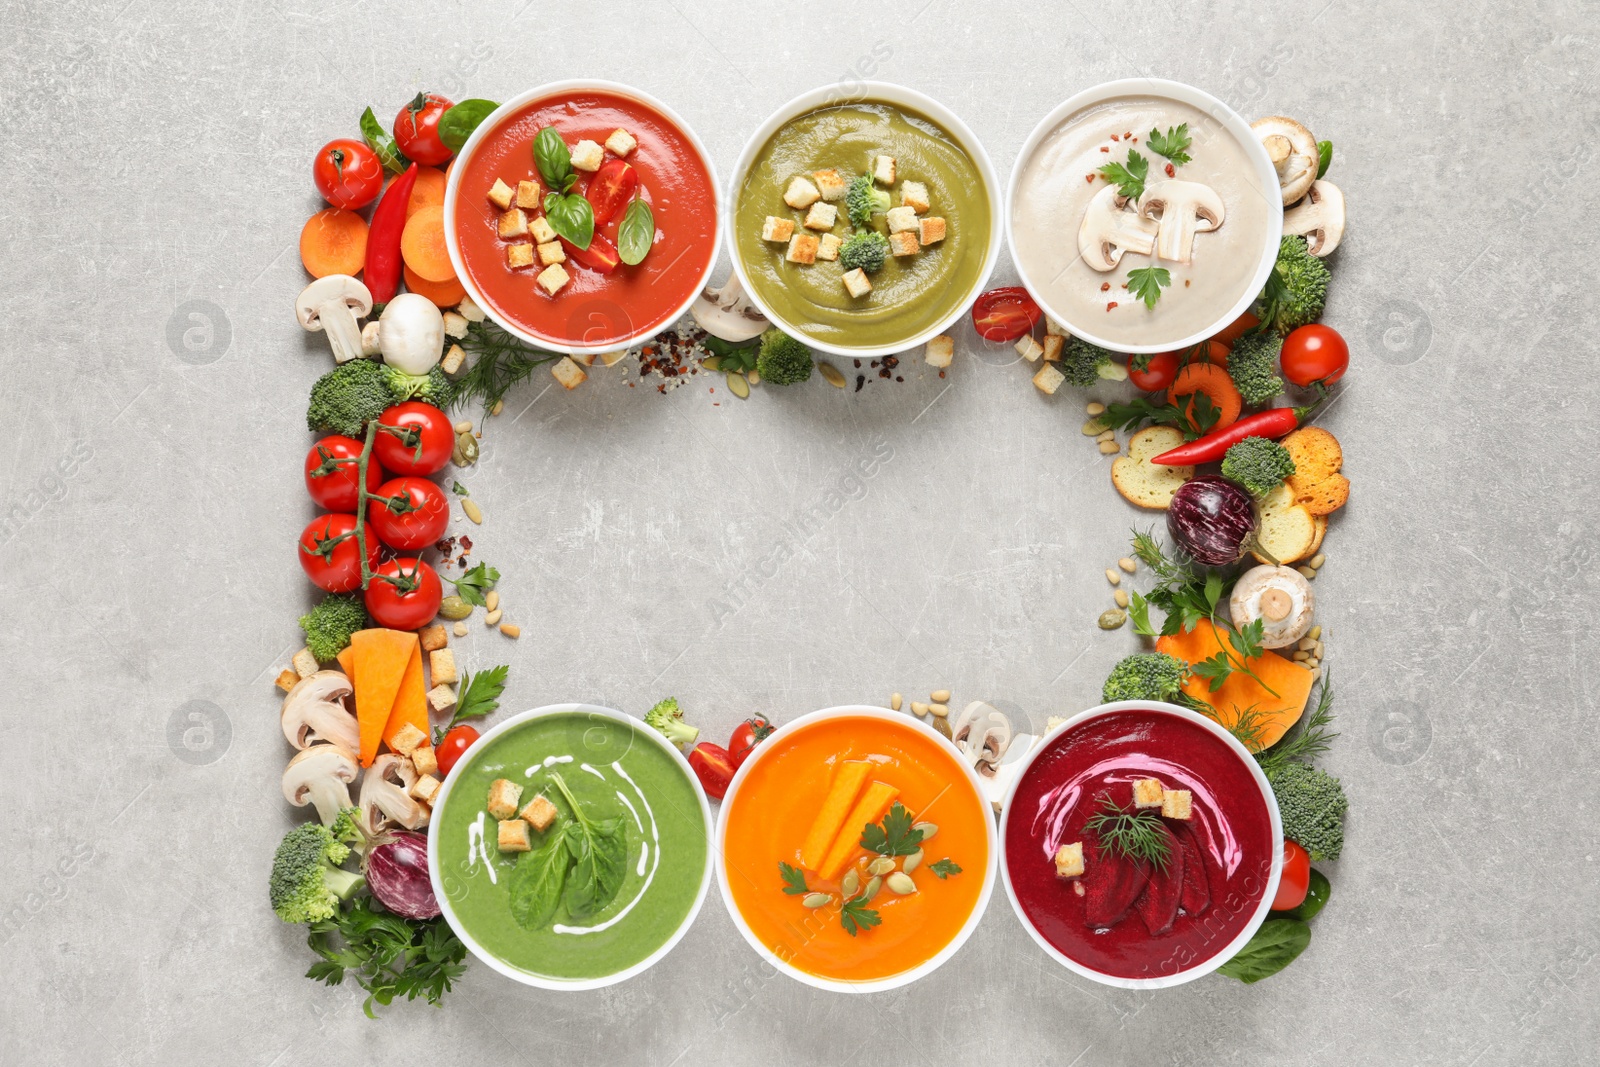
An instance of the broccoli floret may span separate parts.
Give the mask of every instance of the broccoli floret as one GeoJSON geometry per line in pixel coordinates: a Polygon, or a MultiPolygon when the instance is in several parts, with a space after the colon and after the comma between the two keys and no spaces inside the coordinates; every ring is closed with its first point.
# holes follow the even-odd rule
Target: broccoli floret
{"type": "Polygon", "coordinates": [[[840,251],[840,264],[845,271],[860,269],[868,273],[875,272],[883,267],[889,251],[888,240],[882,235],[874,230],[855,234],[846,240],[840,251]]]}
{"type": "Polygon", "coordinates": [[[385,367],[386,384],[396,402],[414,399],[426,401],[442,409],[450,407],[457,393],[457,387],[445,374],[439,366],[435,366],[425,375],[413,376],[391,367],[385,367]]]}
{"type": "Polygon", "coordinates": [[[352,845],[362,837],[358,822],[360,811],[358,807],[352,806],[341,809],[334,821],[329,827],[330,834],[340,845],[352,845]]]}
{"type": "Polygon", "coordinates": [[[275,854],[269,885],[271,906],[280,919],[288,923],[315,922],[331,918],[337,913],[340,902],[348,899],[363,882],[362,876],[337,867],[349,856],[349,848],[338,840],[329,828],[317,823],[309,823],[290,830],[281,841],[275,854]]]}
{"type": "Polygon", "coordinates": [[[1228,359],[1227,370],[1246,404],[1256,407],[1268,403],[1284,391],[1284,381],[1275,373],[1283,338],[1268,331],[1260,331],[1240,338],[1234,345],[1228,359]]]}
{"type": "Polygon", "coordinates": [[[762,334],[760,350],[757,357],[756,368],[761,380],[772,384],[785,385],[805,381],[810,377],[813,366],[812,356],[808,348],[801,342],[773,326],[762,334]]]}
{"type": "Polygon", "coordinates": [[[325,662],[333,660],[350,642],[351,634],[368,626],[368,616],[359,597],[351,595],[329,594],[310,612],[300,617],[298,623],[305,633],[307,646],[318,661],[325,662]]]}
{"type": "Polygon", "coordinates": [[[1289,451],[1279,443],[1260,436],[1251,436],[1240,441],[1228,449],[1221,464],[1221,472],[1224,477],[1242,485],[1257,497],[1266,497],[1295,472],[1295,464],[1289,451]]]}
{"type": "Polygon", "coordinates": [[[669,697],[659,702],[646,713],[645,720],[648,725],[662,733],[672,743],[680,746],[693,744],[697,740],[700,730],[683,721],[681,708],[675,698],[669,697]]]}
{"type": "Polygon", "coordinates": [[[889,209],[891,201],[887,191],[878,189],[869,175],[859,175],[852,181],[846,192],[845,201],[848,215],[853,227],[864,228],[869,225],[872,213],[886,213],[889,209]]]}
{"type": "Polygon", "coordinates": [[[336,367],[319,378],[312,387],[307,415],[308,428],[315,432],[330,432],[360,438],[367,423],[396,402],[387,384],[387,368],[372,359],[356,359],[336,367]]]}
{"type": "Polygon", "coordinates": [[[1114,364],[1110,352],[1077,338],[1071,338],[1066,345],[1057,367],[1063,375],[1067,384],[1081,388],[1089,388],[1104,376],[1101,370],[1114,364]]]}
{"type": "Polygon", "coordinates": [[[1282,335],[1320,318],[1325,304],[1330,274],[1325,262],[1309,253],[1306,240],[1302,237],[1292,235],[1283,237],[1273,274],[1263,295],[1265,313],[1262,317],[1282,335]]]}
{"type": "Polygon", "coordinates": [[[1126,657],[1115,666],[1104,684],[1102,698],[1105,703],[1128,700],[1172,701],[1178,695],[1189,670],[1188,664],[1170,655],[1158,652],[1133,654],[1126,657]]]}
{"type": "Polygon", "coordinates": [[[1279,807],[1285,837],[1300,844],[1314,861],[1338,860],[1343,845],[1343,820],[1348,807],[1348,801],[1337,778],[1302,762],[1287,762],[1270,774],[1270,782],[1279,807]]]}

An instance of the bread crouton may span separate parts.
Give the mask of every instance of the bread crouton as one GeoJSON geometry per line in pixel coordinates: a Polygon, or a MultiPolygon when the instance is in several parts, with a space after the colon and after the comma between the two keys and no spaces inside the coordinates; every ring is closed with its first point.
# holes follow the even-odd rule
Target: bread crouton
{"type": "Polygon", "coordinates": [[[953,338],[942,335],[931,339],[927,343],[925,355],[925,361],[931,366],[942,369],[950,366],[953,359],[953,338]]]}
{"type": "Polygon", "coordinates": [[[535,242],[540,244],[552,242],[557,240],[557,235],[545,217],[541,215],[530,222],[529,231],[535,242]]]}
{"type": "Polygon", "coordinates": [[[537,211],[541,207],[543,190],[539,182],[529,179],[519,181],[516,189],[515,204],[520,209],[537,211]]]}
{"type": "Polygon", "coordinates": [[[514,820],[502,820],[498,822],[497,839],[498,850],[502,852],[527,852],[531,850],[531,836],[529,824],[519,818],[514,820]]]}
{"type": "Polygon", "coordinates": [[[1062,879],[1081,877],[1085,872],[1083,847],[1081,841],[1068,844],[1064,844],[1059,847],[1054,857],[1057,877],[1062,879]]]}
{"type": "Polygon", "coordinates": [[[610,352],[602,353],[599,358],[603,365],[607,367],[613,366],[627,356],[627,350],[623,349],[610,352]]]}
{"type": "Polygon", "coordinates": [[[768,215],[764,220],[761,237],[764,241],[781,242],[787,242],[793,234],[796,224],[791,220],[768,215]]]}
{"type": "Polygon", "coordinates": [[[872,171],[874,180],[883,185],[891,185],[895,182],[897,169],[895,157],[884,155],[876,155],[873,161],[872,171]]]}
{"type": "Polygon", "coordinates": [[[509,820],[515,818],[523,791],[523,786],[511,780],[500,778],[492,781],[487,792],[486,807],[489,814],[499,820],[509,820]]]}
{"type": "Polygon", "coordinates": [[[817,202],[811,206],[803,222],[804,227],[811,230],[826,231],[833,229],[837,221],[838,208],[834,205],[824,202],[817,202]]]}
{"type": "Polygon", "coordinates": [[[1161,811],[1162,817],[1178,820],[1186,821],[1191,818],[1192,810],[1192,793],[1188,790],[1164,790],[1161,811]]]}
{"type": "Polygon", "coordinates": [[[456,693],[450,686],[441,684],[433,686],[426,694],[429,705],[436,712],[442,712],[454,706],[456,702],[456,693]]]}
{"type": "Polygon", "coordinates": [[[836,201],[841,199],[845,196],[849,182],[838,169],[831,168],[813,172],[812,177],[819,191],[821,198],[826,201],[836,201]]]}
{"type": "Polygon", "coordinates": [[[838,259],[840,249],[842,245],[842,239],[831,233],[825,233],[821,237],[817,254],[818,259],[829,261],[834,261],[838,259]]]}
{"type": "Polygon", "coordinates": [[[438,776],[439,770],[435,749],[430,744],[423,744],[418,746],[411,752],[410,759],[417,774],[438,776]]]}
{"type": "Polygon", "coordinates": [[[412,798],[426,804],[432,805],[442,785],[438,779],[431,775],[421,775],[408,791],[412,798]]]}
{"type": "Polygon", "coordinates": [[[851,296],[859,298],[871,291],[872,286],[865,272],[859,267],[843,274],[842,281],[851,296]]]}
{"type": "Polygon", "coordinates": [[[539,274],[536,279],[538,283],[549,295],[553,296],[570,281],[570,275],[557,263],[550,263],[539,274]]]}
{"type": "Polygon", "coordinates": [[[502,180],[497,177],[487,194],[488,200],[503,212],[512,206],[514,195],[513,189],[502,180]]]}
{"type": "Polygon", "coordinates": [[[520,817],[528,823],[536,830],[543,833],[553,824],[558,815],[558,811],[550,800],[542,794],[536,796],[526,805],[521,810],[520,817]]]}
{"type": "Polygon", "coordinates": [[[1046,335],[1042,342],[1043,359],[1050,362],[1057,362],[1061,360],[1065,342],[1065,338],[1059,335],[1046,335]]]}
{"type": "Polygon", "coordinates": [[[552,264],[563,263],[567,258],[562,245],[558,240],[536,245],[536,249],[541,265],[548,266],[552,264]]]}
{"type": "Polygon", "coordinates": [[[1062,326],[1048,315],[1044,317],[1047,336],[1057,336],[1066,337],[1066,332],[1062,326]]]}
{"type": "Polygon", "coordinates": [[[901,200],[902,204],[913,208],[918,215],[922,214],[929,210],[930,202],[928,191],[924,183],[909,181],[903,181],[900,186],[901,200]]]}
{"type": "Polygon", "coordinates": [[[1054,363],[1043,363],[1032,379],[1032,383],[1042,392],[1048,395],[1053,395],[1064,381],[1065,377],[1054,363]]]}
{"type": "Polygon", "coordinates": [[[498,220],[497,229],[498,236],[504,239],[511,239],[526,236],[528,232],[528,218],[522,209],[514,207],[502,213],[498,220]]]}
{"type": "Polygon", "coordinates": [[[389,746],[394,752],[408,757],[420,746],[427,742],[427,734],[408,722],[397,731],[389,742],[389,746]]]}
{"type": "Polygon", "coordinates": [[[462,369],[466,360],[466,353],[460,344],[452,344],[441,359],[440,368],[446,375],[453,375],[462,369]]]}
{"type": "Polygon", "coordinates": [[[920,229],[919,223],[913,208],[903,206],[896,208],[891,208],[886,214],[886,219],[890,235],[904,232],[914,232],[920,229]]]}
{"type": "Polygon", "coordinates": [[[1044,353],[1042,345],[1030,335],[1025,335],[1015,343],[1015,349],[1021,357],[1030,362],[1037,362],[1044,353]]]}
{"type": "Polygon", "coordinates": [[[791,181],[783,197],[785,203],[790,207],[796,210],[804,210],[810,207],[821,199],[821,193],[812,182],[803,177],[795,177],[791,181]]]}
{"type": "Polygon", "coordinates": [[[453,651],[448,648],[441,648],[429,652],[429,658],[430,678],[433,684],[455,684],[459,678],[454,660],[453,651]]]}
{"type": "Polygon", "coordinates": [[[1144,778],[1133,781],[1133,804],[1136,809],[1161,808],[1165,791],[1163,784],[1157,779],[1150,778],[1144,778]]]}
{"type": "MultiPolygon", "coordinates": [[[[552,365],[552,374],[563,387],[568,390],[573,390],[586,380],[587,374],[581,366],[569,357],[566,357],[552,365]]],[[[550,269],[559,269],[557,266],[550,269]]]]}
{"type": "Polygon", "coordinates": [[[457,307],[457,312],[470,322],[484,322],[486,317],[485,312],[469,297],[463,297],[457,307]]]}
{"type": "Polygon", "coordinates": [[[625,158],[637,147],[637,140],[627,131],[620,128],[615,130],[609,135],[604,143],[604,147],[620,158],[625,158]]]}
{"type": "Polygon", "coordinates": [[[446,336],[457,339],[466,337],[469,325],[468,320],[453,310],[446,310],[442,314],[444,332],[446,336]]]}
{"type": "Polygon", "coordinates": [[[290,690],[301,680],[299,674],[292,668],[284,668],[277,677],[275,681],[276,686],[285,692],[290,690]]]}
{"type": "Polygon", "coordinates": [[[920,251],[920,244],[917,235],[914,231],[904,231],[897,233],[892,233],[889,238],[890,251],[893,256],[898,257],[913,255],[920,251]]]}
{"type": "Polygon", "coordinates": [[[810,264],[815,262],[820,243],[818,238],[810,234],[796,233],[791,237],[785,257],[787,261],[802,264],[810,264]]]}
{"type": "Polygon", "coordinates": [[[578,170],[592,173],[598,170],[604,160],[604,151],[601,145],[591,140],[584,139],[573,146],[570,153],[572,166],[578,170]]]}
{"type": "Polygon", "coordinates": [[[919,237],[922,245],[928,245],[940,242],[946,237],[947,231],[946,220],[942,217],[930,217],[922,218],[919,222],[919,237]]]}
{"type": "Polygon", "coordinates": [[[526,268],[532,265],[535,260],[535,253],[533,244],[519,242],[507,246],[506,252],[508,269],[515,270],[526,268]]]}
{"type": "Polygon", "coordinates": [[[319,664],[314,654],[307,648],[303,648],[292,656],[291,665],[301,679],[316,674],[319,669],[319,664]]]}

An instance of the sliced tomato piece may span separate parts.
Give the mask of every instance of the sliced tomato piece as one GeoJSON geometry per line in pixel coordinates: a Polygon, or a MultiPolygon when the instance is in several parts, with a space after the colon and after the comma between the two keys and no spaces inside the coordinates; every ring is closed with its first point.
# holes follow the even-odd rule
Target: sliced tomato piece
{"type": "Polygon", "coordinates": [[[591,206],[596,225],[604,224],[621,213],[633,196],[638,184],[637,173],[633,167],[621,159],[611,159],[604,163],[589,182],[585,195],[591,206]]]}
{"type": "Polygon", "coordinates": [[[979,335],[987,340],[1001,342],[1014,341],[1031,331],[1043,315],[1043,311],[1022,286],[1010,286],[995,289],[981,295],[974,304],[972,314],[974,326],[979,335]]]}
{"type": "Polygon", "coordinates": [[[621,263],[615,244],[598,232],[593,235],[588,249],[581,249],[563,237],[559,238],[566,253],[573,260],[602,274],[610,274],[621,263]]]}

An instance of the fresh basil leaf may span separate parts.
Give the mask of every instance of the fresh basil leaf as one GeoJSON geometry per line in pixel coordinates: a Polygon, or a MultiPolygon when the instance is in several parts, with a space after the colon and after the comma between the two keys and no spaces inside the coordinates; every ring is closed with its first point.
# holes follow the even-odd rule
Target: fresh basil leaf
{"type": "Polygon", "coordinates": [[[546,196],[544,205],[546,220],[554,231],[580,249],[587,249],[592,242],[594,229],[594,219],[592,207],[584,196],[552,192],[546,196]]]}
{"type": "Polygon", "coordinates": [[[1251,984],[1276,974],[1287,966],[1303,952],[1311,940],[1311,928],[1303,921],[1293,918],[1269,918],[1239,953],[1219,968],[1218,973],[1251,984]]]}
{"type": "Polygon", "coordinates": [[[474,98],[457,103],[445,111],[439,120],[437,130],[440,140],[454,152],[460,150],[477,126],[500,106],[495,101],[474,98]]]}
{"type": "Polygon", "coordinates": [[[400,151],[395,140],[384,128],[376,117],[370,106],[363,113],[360,120],[360,128],[365,141],[378,157],[385,171],[393,175],[400,175],[410,163],[400,151]]]}
{"type": "Polygon", "coordinates": [[[508,881],[509,907],[513,918],[523,928],[530,931],[542,929],[551,921],[561,900],[571,861],[566,843],[575,825],[569,822],[550,834],[541,849],[524,854],[513,869],[508,881]]]}
{"type": "Polygon", "coordinates": [[[636,198],[629,205],[619,226],[617,246],[619,257],[624,264],[635,265],[641,262],[653,247],[655,232],[655,224],[651,207],[641,199],[636,198]]]}
{"type": "Polygon", "coordinates": [[[567,178],[573,177],[569,148],[554,127],[544,127],[536,137],[533,147],[534,160],[547,188],[565,190],[567,178]]]}
{"type": "Polygon", "coordinates": [[[1298,907],[1285,913],[1287,916],[1304,921],[1309,921],[1319,913],[1326,904],[1331,894],[1331,885],[1327,877],[1319,871],[1311,869],[1307,897],[1298,907]]]}
{"type": "Polygon", "coordinates": [[[1317,179],[1323,178],[1331,165],[1333,147],[1332,142],[1324,140],[1317,143],[1319,159],[1319,166],[1317,174],[1317,179]]]}

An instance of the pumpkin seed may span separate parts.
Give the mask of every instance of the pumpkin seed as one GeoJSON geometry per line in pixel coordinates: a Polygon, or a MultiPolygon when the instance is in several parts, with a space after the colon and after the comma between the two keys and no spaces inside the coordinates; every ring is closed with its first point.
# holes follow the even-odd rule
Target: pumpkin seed
{"type": "Polygon", "coordinates": [[[910,855],[906,856],[902,864],[903,871],[909,874],[919,866],[924,858],[924,851],[920,849],[910,855]]]}
{"type": "Polygon", "coordinates": [[[939,689],[930,693],[930,699],[935,703],[948,704],[951,697],[951,691],[947,689],[939,689]]]}
{"type": "Polygon", "coordinates": [[[903,703],[903,699],[900,693],[896,692],[891,695],[890,706],[892,710],[897,711],[901,710],[903,703]]]}
{"type": "Polygon", "coordinates": [[[1081,431],[1085,436],[1096,437],[1105,432],[1110,428],[1096,418],[1092,418],[1083,424],[1081,431]]]}
{"type": "Polygon", "coordinates": [[[437,613],[448,620],[460,620],[468,618],[472,613],[474,609],[472,605],[459,596],[451,595],[443,598],[437,613]]]}
{"type": "Polygon", "coordinates": [[[872,861],[867,868],[868,874],[874,876],[886,875],[895,870],[895,859],[885,856],[872,861]]]}
{"type": "Polygon", "coordinates": [[[912,830],[922,830],[921,841],[925,842],[935,837],[938,832],[939,827],[935,824],[930,822],[920,822],[913,825],[912,830]]]}
{"type": "Polygon", "coordinates": [[[452,461],[459,467],[469,466],[476,462],[479,457],[479,445],[475,436],[468,432],[457,435],[456,442],[452,455],[452,461]]]}
{"type": "Polygon", "coordinates": [[[701,360],[702,366],[709,370],[715,371],[721,369],[721,357],[717,356],[711,356],[701,360]]]}
{"type": "Polygon", "coordinates": [[[817,367],[822,376],[829,384],[841,389],[846,387],[846,380],[843,374],[828,361],[819,361],[817,367]]]}
{"type": "Polygon", "coordinates": [[[917,892],[917,887],[913,879],[903,872],[895,872],[887,877],[886,884],[891,891],[899,895],[908,895],[917,892]]]}
{"type": "Polygon", "coordinates": [[[483,521],[483,514],[478,504],[470,498],[464,498],[461,502],[462,509],[464,513],[473,523],[481,525],[483,521]]]}
{"type": "Polygon", "coordinates": [[[1098,616],[1098,625],[1103,630],[1112,630],[1120,628],[1126,622],[1127,612],[1121,609],[1109,609],[1098,616]]]}
{"type": "Polygon", "coordinates": [[[859,899],[864,903],[868,903],[873,900],[882,887],[883,881],[882,877],[872,877],[867,883],[859,899]]]}
{"type": "Polygon", "coordinates": [[[814,909],[822,907],[830,903],[832,898],[829,894],[821,892],[813,892],[805,895],[802,899],[803,906],[809,909],[814,909]]]}
{"type": "Polygon", "coordinates": [[[952,739],[952,734],[949,722],[948,717],[942,718],[936,717],[931,720],[931,725],[933,729],[947,739],[952,739]]]}
{"type": "Polygon", "coordinates": [[[725,372],[725,377],[728,388],[733,394],[742,399],[747,399],[750,394],[749,383],[741,373],[732,370],[725,372]]]}
{"type": "Polygon", "coordinates": [[[861,885],[859,870],[852,868],[845,875],[841,884],[841,892],[847,898],[854,896],[861,885]]]}

